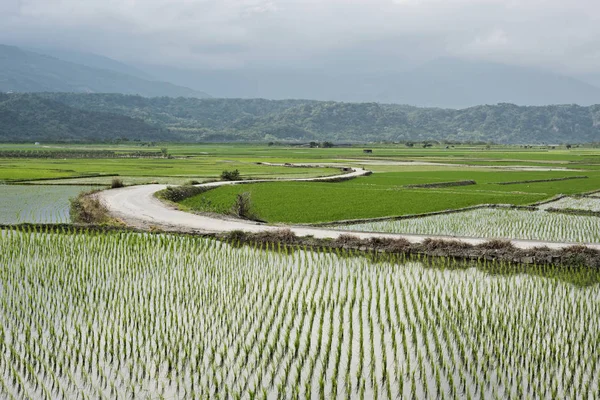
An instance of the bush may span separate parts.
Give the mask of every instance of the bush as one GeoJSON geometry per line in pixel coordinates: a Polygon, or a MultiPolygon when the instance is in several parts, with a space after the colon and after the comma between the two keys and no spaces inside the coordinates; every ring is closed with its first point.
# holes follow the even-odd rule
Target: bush
{"type": "Polygon", "coordinates": [[[373,249],[389,251],[390,252],[400,252],[405,251],[411,247],[411,242],[404,238],[392,239],[394,238],[370,238],[369,241],[369,246],[373,248],[373,249]]]}
{"type": "Polygon", "coordinates": [[[357,236],[349,234],[341,234],[341,235],[337,237],[334,241],[334,243],[338,245],[343,247],[344,246],[358,247],[362,245],[363,245],[363,243],[362,239],[357,236]]]}
{"type": "Polygon", "coordinates": [[[494,250],[513,250],[514,246],[511,241],[507,240],[495,239],[493,239],[481,244],[475,246],[483,249],[494,250]]]}
{"type": "Polygon", "coordinates": [[[113,178],[111,182],[111,188],[119,188],[124,187],[124,185],[123,181],[119,178],[113,178]]]}
{"type": "Polygon", "coordinates": [[[188,198],[205,192],[211,189],[210,187],[200,187],[189,185],[184,185],[182,186],[175,186],[177,187],[168,186],[167,188],[156,193],[156,197],[160,199],[165,200],[176,203],[184,200],[188,198]]]}
{"type": "Polygon", "coordinates": [[[240,180],[241,176],[239,171],[240,170],[236,169],[232,171],[229,171],[226,170],[222,172],[221,176],[221,180],[232,181],[240,180]]]}
{"type": "Polygon", "coordinates": [[[90,195],[86,195],[82,194],[76,198],[70,200],[70,218],[73,223],[94,224],[113,224],[113,220],[110,216],[108,210],[99,199],[90,195]]]}
{"type": "Polygon", "coordinates": [[[286,229],[280,229],[269,231],[259,232],[253,235],[254,240],[260,243],[271,243],[292,244],[296,243],[297,237],[290,229],[284,228],[286,229]]]}

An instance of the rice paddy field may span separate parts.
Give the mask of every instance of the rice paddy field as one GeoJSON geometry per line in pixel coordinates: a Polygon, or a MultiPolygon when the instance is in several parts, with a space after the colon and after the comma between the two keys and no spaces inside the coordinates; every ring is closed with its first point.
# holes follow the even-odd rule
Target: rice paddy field
{"type": "Polygon", "coordinates": [[[387,220],[354,224],[338,225],[334,229],[358,231],[411,234],[485,238],[494,239],[517,239],[577,243],[600,243],[600,218],[596,216],[581,216],[547,212],[542,210],[534,211],[496,208],[483,208],[469,211],[398,220],[387,220]]]}
{"type": "Polygon", "coordinates": [[[600,197],[594,197],[590,196],[588,197],[581,197],[577,198],[573,197],[565,197],[555,201],[543,204],[538,207],[540,209],[547,209],[551,208],[556,209],[568,209],[597,212],[600,212],[600,197]]]}
{"type": "Polygon", "coordinates": [[[378,172],[378,166],[367,166],[375,171],[372,175],[338,183],[294,182],[259,183],[240,186],[221,187],[187,199],[182,202],[185,207],[200,212],[228,213],[238,194],[247,192],[252,199],[255,213],[260,219],[273,223],[301,223],[308,224],[343,220],[375,218],[427,213],[461,208],[484,204],[503,204],[526,205],[549,199],[559,194],[572,195],[600,189],[600,172],[584,171],[588,178],[567,180],[552,180],[580,176],[582,171],[525,171],[481,169],[472,167],[426,166],[395,166],[393,170],[378,172]],[[467,186],[416,188],[410,185],[434,185],[441,182],[453,182],[473,179],[477,183],[467,186]]]}
{"type": "Polygon", "coordinates": [[[69,208],[70,204],[69,199],[74,198],[80,193],[92,190],[91,186],[56,186],[56,187],[41,185],[0,185],[0,224],[37,223],[70,223],[69,208]]]}
{"type": "Polygon", "coordinates": [[[0,398],[243,398],[247,399],[304,398],[322,399],[461,398],[600,398],[600,358],[597,353],[600,335],[600,290],[595,269],[573,269],[573,274],[584,275],[591,284],[578,285],[559,279],[569,268],[529,266],[526,274],[507,265],[491,263],[465,264],[449,259],[437,259],[433,265],[426,260],[397,256],[376,260],[341,252],[317,252],[283,246],[240,246],[205,238],[146,234],[77,232],[65,229],[57,233],[24,228],[0,232],[0,398]]]}

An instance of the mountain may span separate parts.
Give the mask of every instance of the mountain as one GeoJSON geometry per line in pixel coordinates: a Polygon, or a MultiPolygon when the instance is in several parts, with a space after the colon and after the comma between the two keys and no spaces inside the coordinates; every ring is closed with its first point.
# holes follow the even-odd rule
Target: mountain
{"type": "MultiPolygon", "coordinates": [[[[472,142],[476,141],[519,144],[547,144],[600,142],[600,105],[584,107],[575,105],[519,106],[512,104],[483,105],[462,109],[422,108],[393,104],[326,102],[309,100],[220,99],[170,98],[152,98],[115,94],[44,93],[32,96],[62,104],[71,109],[109,115],[122,115],[163,129],[162,140],[182,140],[192,142],[261,142],[276,141],[293,142],[324,141],[359,143],[385,141],[397,142],[435,140],[440,141],[472,142]]],[[[36,119],[36,107],[28,111],[32,119],[36,119]]]]}
{"type": "Polygon", "coordinates": [[[162,96],[209,97],[207,94],[184,87],[165,82],[147,80],[123,73],[106,69],[95,68],[24,50],[11,46],[0,45],[0,91],[7,92],[68,92],[91,93],[114,93],[137,94],[145,96],[162,96]]]}
{"type": "Polygon", "coordinates": [[[52,142],[101,142],[124,139],[150,141],[167,140],[178,140],[177,135],[172,135],[164,128],[152,125],[141,120],[122,115],[103,112],[88,111],[70,107],[62,103],[38,96],[27,94],[6,94],[0,93],[0,142],[33,142],[37,141],[52,142]]]}
{"type": "Polygon", "coordinates": [[[309,69],[275,68],[253,68],[234,70],[188,70],[162,66],[148,66],[142,67],[154,76],[193,88],[202,88],[216,97],[285,99],[290,98],[308,98],[325,101],[369,102],[398,103],[426,107],[464,108],[484,104],[494,104],[506,102],[522,105],[575,104],[588,105],[600,103],[600,88],[582,80],[568,76],[533,68],[451,58],[440,58],[417,66],[402,63],[380,70],[359,69],[348,67],[326,65],[309,69]]]}
{"type": "Polygon", "coordinates": [[[582,74],[577,77],[582,81],[597,87],[600,87],[600,73],[589,73],[585,74],[582,74]]]}
{"type": "Polygon", "coordinates": [[[91,53],[72,50],[61,48],[44,47],[42,48],[24,48],[24,50],[48,56],[72,63],[98,69],[108,70],[128,75],[147,80],[157,80],[152,75],[140,69],[125,63],[104,56],[91,53]]]}

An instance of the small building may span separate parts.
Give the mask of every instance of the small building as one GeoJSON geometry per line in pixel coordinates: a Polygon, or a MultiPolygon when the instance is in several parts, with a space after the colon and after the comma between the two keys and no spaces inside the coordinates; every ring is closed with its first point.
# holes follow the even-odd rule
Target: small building
{"type": "Polygon", "coordinates": [[[373,150],[371,149],[365,149],[364,148],[363,153],[368,154],[372,154],[373,152],[373,150]]]}

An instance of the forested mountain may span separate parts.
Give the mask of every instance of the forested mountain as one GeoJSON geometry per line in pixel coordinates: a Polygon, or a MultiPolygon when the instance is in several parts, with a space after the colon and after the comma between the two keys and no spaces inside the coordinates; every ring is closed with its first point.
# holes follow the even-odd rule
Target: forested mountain
{"type": "Polygon", "coordinates": [[[113,70],[97,68],[66,61],[53,57],[23,50],[17,47],[0,45],[0,92],[65,92],[88,93],[114,93],[137,94],[144,96],[168,96],[209,97],[207,94],[184,87],[165,82],[148,80],[113,70]]]}
{"type": "MultiPolygon", "coordinates": [[[[7,142],[32,142],[36,141],[53,142],[89,142],[112,141],[122,139],[152,141],[168,139],[170,134],[166,129],[151,125],[141,120],[122,115],[103,112],[87,111],[70,107],[62,103],[37,96],[16,94],[10,95],[0,93],[0,141],[7,142]]],[[[177,140],[177,136],[171,136],[170,140],[177,140]]]]}
{"type": "Polygon", "coordinates": [[[133,140],[145,138],[199,142],[254,141],[258,142],[277,141],[304,142],[308,141],[359,142],[389,141],[396,142],[433,140],[465,141],[478,141],[519,144],[600,142],[600,105],[585,107],[574,105],[562,105],[527,107],[510,104],[484,105],[460,110],[416,107],[390,104],[323,102],[307,100],[222,99],[156,98],[111,94],[88,94],[45,93],[41,94],[13,94],[0,96],[0,113],[5,113],[8,105],[11,113],[19,112],[19,119],[3,118],[0,122],[0,138],[7,141],[6,126],[25,140],[30,133],[29,124],[35,123],[41,125],[57,115],[72,115],[71,119],[61,120],[63,125],[49,124],[57,132],[62,128],[72,133],[83,127],[94,130],[97,135],[81,137],[100,141],[123,136],[133,140]],[[61,104],[61,113],[46,112],[49,103],[54,108],[61,104]],[[127,123],[136,128],[128,134],[127,123]],[[112,125],[99,125],[107,122],[112,120],[112,125]],[[127,116],[122,121],[116,115],[127,116]]]}

